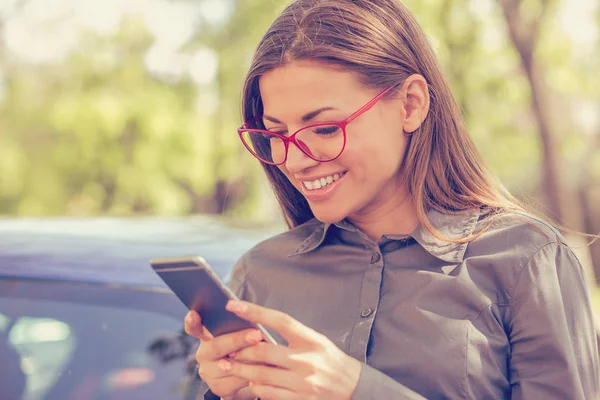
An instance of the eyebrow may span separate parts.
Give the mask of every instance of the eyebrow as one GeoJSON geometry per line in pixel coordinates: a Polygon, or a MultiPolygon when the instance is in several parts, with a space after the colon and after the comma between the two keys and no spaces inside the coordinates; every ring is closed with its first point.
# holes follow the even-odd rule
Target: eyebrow
{"type": "MultiPolygon", "coordinates": [[[[307,122],[311,120],[323,112],[332,110],[336,110],[336,108],[332,107],[324,107],[310,112],[306,114],[301,118],[303,122],[307,122]]],[[[282,124],[282,122],[275,118],[267,115],[263,115],[263,118],[271,122],[278,124],[282,124]]]]}

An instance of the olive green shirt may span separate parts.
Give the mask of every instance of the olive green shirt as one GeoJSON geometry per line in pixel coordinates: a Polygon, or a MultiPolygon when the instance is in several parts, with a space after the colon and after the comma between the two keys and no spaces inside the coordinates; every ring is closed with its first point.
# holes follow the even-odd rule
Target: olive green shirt
{"type": "MultiPolygon", "coordinates": [[[[466,238],[493,223],[483,235],[466,245],[439,240],[420,226],[409,236],[385,235],[377,243],[347,222],[328,224],[313,220],[261,243],[244,255],[231,273],[231,286],[242,299],[285,312],[324,335],[349,355],[364,363],[353,399],[597,399],[599,391],[599,365],[597,344],[589,293],[580,263],[559,234],[546,224],[526,215],[508,214],[485,218],[479,210],[465,215],[447,215],[432,211],[427,215],[438,232],[451,238],[466,238]]],[[[272,332],[279,341],[285,342],[276,332],[272,332]]]]}

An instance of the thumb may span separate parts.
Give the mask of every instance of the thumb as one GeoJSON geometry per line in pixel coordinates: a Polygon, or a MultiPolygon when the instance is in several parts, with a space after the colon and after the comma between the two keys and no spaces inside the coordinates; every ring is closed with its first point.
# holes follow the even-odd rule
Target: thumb
{"type": "Polygon", "coordinates": [[[205,341],[211,340],[214,337],[208,331],[202,324],[201,318],[199,314],[194,310],[190,310],[187,314],[184,320],[184,328],[186,333],[191,336],[199,339],[205,341]]]}

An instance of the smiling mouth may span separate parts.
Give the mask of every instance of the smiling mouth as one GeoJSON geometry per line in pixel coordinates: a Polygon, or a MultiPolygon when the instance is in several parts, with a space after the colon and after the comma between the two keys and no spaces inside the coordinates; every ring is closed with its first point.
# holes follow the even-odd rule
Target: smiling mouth
{"type": "Polygon", "coordinates": [[[308,191],[312,192],[313,191],[324,190],[342,177],[347,173],[346,172],[325,176],[315,180],[309,181],[302,181],[303,188],[308,191]]]}

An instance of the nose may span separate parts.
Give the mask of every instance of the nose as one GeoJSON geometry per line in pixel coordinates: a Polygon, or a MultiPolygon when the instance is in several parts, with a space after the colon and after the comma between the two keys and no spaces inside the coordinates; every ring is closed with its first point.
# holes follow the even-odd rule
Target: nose
{"type": "MultiPolygon", "coordinates": [[[[286,159],[285,167],[291,174],[295,174],[301,172],[306,169],[315,166],[319,164],[319,162],[314,160],[309,157],[297,146],[293,143],[290,143],[288,150],[287,161],[286,159]]],[[[305,146],[301,141],[300,146],[305,146]]]]}

